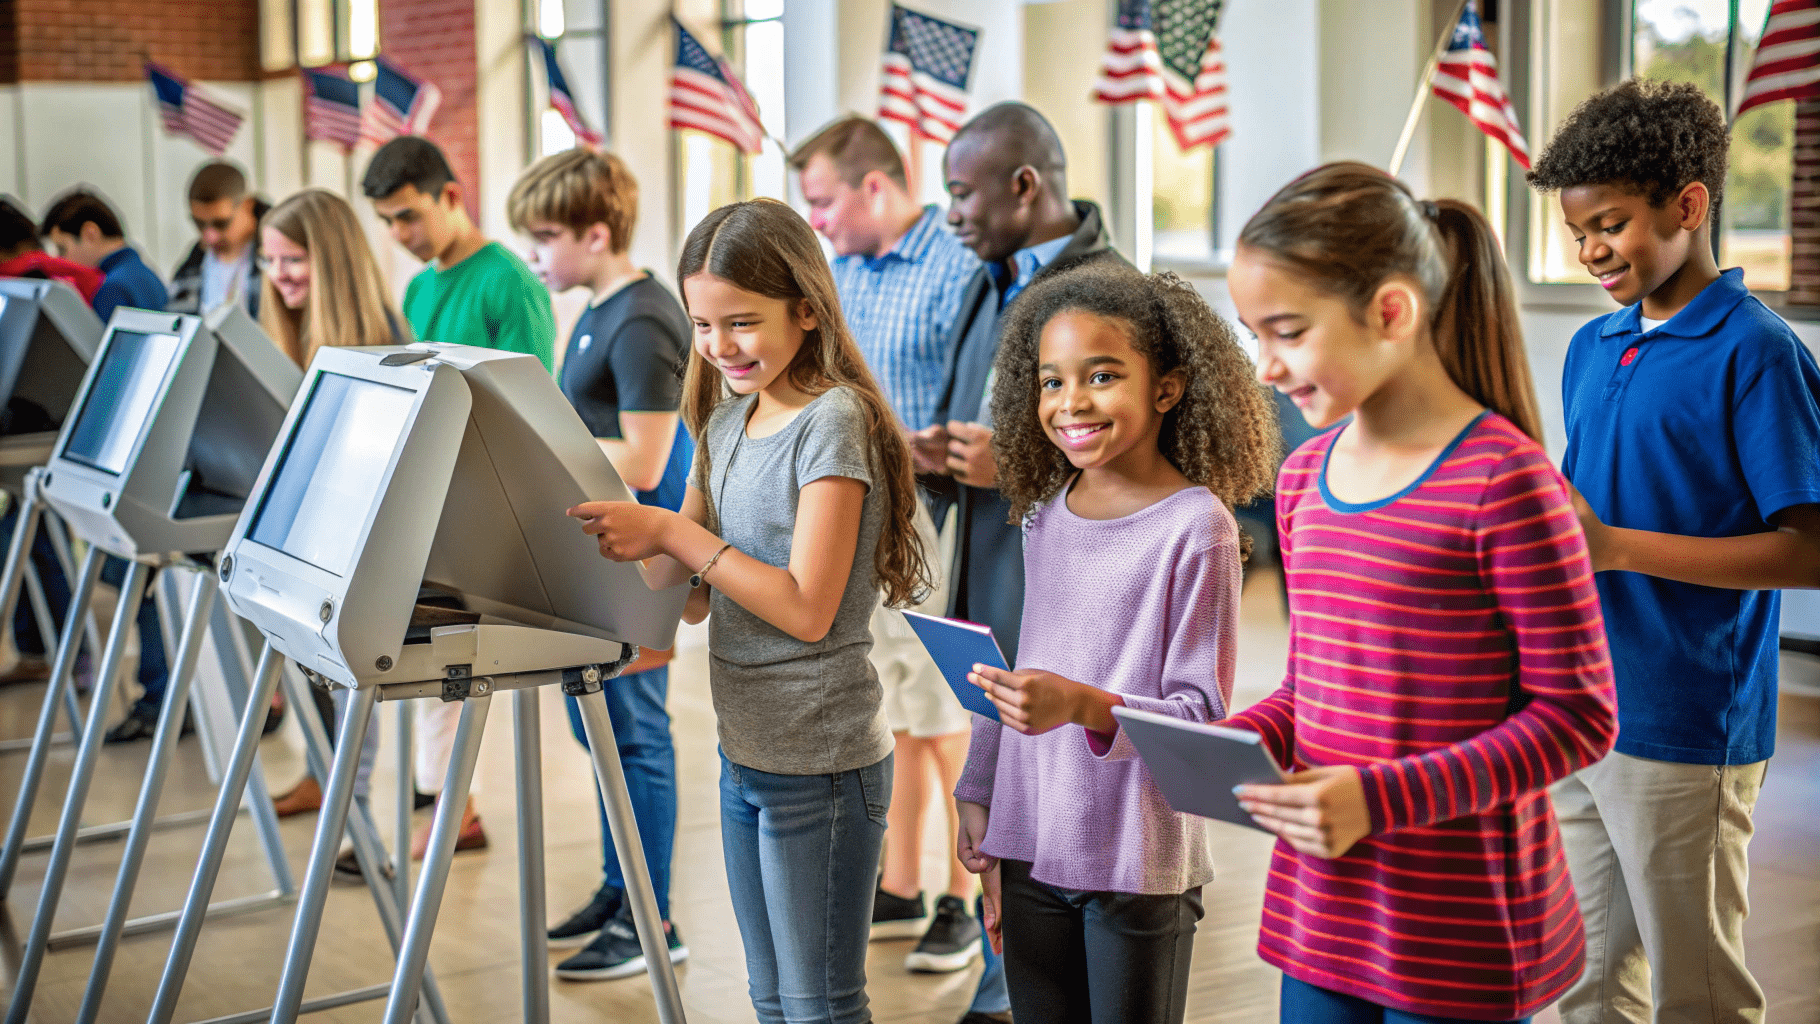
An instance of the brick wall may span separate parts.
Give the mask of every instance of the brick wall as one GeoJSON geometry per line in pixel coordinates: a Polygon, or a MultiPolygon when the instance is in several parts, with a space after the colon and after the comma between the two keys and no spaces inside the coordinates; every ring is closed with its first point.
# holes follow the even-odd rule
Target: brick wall
{"type": "Polygon", "coordinates": [[[379,0],[380,47],[385,56],[418,78],[436,83],[443,98],[430,124],[427,137],[443,149],[461,185],[470,215],[478,220],[480,181],[477,117],[478,69],[474,0],[379,0]]]}
{"type": "Polygon", "coordinates": [[[1791,206],[1792,272],[1787,300],[1791,305],[1820,306],[1820,99],[1796,99],[1791,206]]]}
{"type": "Polygon", "coordinates": [[[123,82],[143,79],[142,64],[149,56],[188,78],[239,81],[260,79],[259,0],[0,0],[0,82],[123,82]]]}

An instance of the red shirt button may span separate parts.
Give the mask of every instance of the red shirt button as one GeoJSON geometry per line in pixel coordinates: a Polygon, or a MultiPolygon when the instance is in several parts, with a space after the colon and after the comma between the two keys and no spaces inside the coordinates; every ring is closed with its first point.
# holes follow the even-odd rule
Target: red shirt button
{"type": "Polygon", "coordinates": [[[1620,365],[1626,367],[1630,365],[1635,359],[1638,354],[1638,348],[1634,346],[1624,352],[1620,361],[1620,365]]]}

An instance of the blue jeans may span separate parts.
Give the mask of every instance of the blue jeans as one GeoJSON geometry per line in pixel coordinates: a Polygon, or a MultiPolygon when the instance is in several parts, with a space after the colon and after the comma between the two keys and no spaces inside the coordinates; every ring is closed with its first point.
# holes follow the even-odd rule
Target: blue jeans
{"type": "MultiPolygon", "coordinates": [[[[1462,1019],[1407,1013],[1387,1008],[1366,1000],[1325,989],[1284,975],[1282,981],[1280,1004],[1280,1021],[1298,1024],[1466,1024],[1462,1019]]],[[[1531,1018],[1524,1017],[1507,1024],[1529,1024],[1531,1018]]]]}
{"type": "MultiPolygon", "coordinates": [[[[141,645],[137,679],[143,691],[133,710],[150,715],[162,707],[168,682],[167,660],[163,634],[154,594],[158,576],[149,574],[143,600],[136,619],[141,645]]],[[[105,558],[102,580],[117,587],[123,583],[127,568],[126,560],[110,555],[105,558]]]]}
{"type": "MultiPolygon", "coordinates": [[[[675,755],[667,708],[667,666],[609,680],[602,688],[660,915],[669,921],[671,865],[677,826],[677,792],[675,755]]],[[[602,841],[604,883],[624,893],[625,885],[604,808],[595,789],[602,841]]],[[[573,734],[585,749],[588,745],[577,698],[564,697],[573,734]]]]}
{"type": "Polygon", "coordinates": [[[892,756],[868,767],[834,774],[795,776],[766,773],[730,762],[722,753],[721,806],[723,847],[732,900],[746,955],[750,993],[760,1024],[860,1024],[870,1021],[865,966],[877,868],[882,849],[893,776],[892,756]]]}
{"type": "MultiPolygon", "coordinates": [[[[992,1014],[1006,1013],[1010,1011],[1010,1002],[1002,957],[992,949],[990,941],[982,938],[982,959],[983,971],[968,1012],[992,1014]]],[[[983,898],[975,898],[975,918],[983,923],[983,898]]]]}

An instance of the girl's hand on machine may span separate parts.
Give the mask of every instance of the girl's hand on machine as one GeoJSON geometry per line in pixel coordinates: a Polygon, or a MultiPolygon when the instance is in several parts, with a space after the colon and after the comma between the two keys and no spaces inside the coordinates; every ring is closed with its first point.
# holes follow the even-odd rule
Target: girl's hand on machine
{"type": "Polygon", "coordinates": [[[584,533],[597,537],[601,556],[619,562],[639,561],[664,553],[663,539],[670,522],[677,514],[661,508],[647,506],[634,502],[603,502],[583,503],[567,510],[566,515],[581,520],[584,533]]]}
{"type": "Polygon", "coordinates": [[[1330,765],[1295,772],[1283,784],[1238,786],[1234,791],[1243,809],[1250,813],[1260,826],[1280,836],[1299,852],[1323,858],[1338,858],[1371,832],[1370,814],[1359,772],[1352,765],[1330,765]]]}

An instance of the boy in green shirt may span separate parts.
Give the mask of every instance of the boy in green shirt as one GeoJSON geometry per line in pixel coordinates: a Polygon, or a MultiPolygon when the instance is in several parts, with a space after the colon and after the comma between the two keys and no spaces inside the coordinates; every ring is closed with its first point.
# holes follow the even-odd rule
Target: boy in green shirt
{"type": "MultiPolygon", "coordinates": [[[[555,324],[548,292],[522,261],[508,249],[485,238],[463,207],[461,187],[441,150],[425,138],[402,135],[386,143],[372,156],[361,186],[395,241],[428,265],[407,285],[401,309],[418,339],[529,353],[553,371],[555,324]]],[[[441,793],[460,712],[460,702],[417,701],[414,716],[417,736],[416,783],[420,792],[441,793]]],[[[480,786],[477,777],[465,806],[456,850],[480,849],[489,844],[471,794],[480,786]]],[[[413,859],[421,859],[428,847],[428,822],[413,837],[413,859]]]]}
{"type": "Polygon", "coordinates": [[[486,240],[463,206],[461,187],[439,147],[420,136],[399,136],[376,151],[363,177],[362,189],[396,241],[428,265],[407,285],[401,309],[419,339],[528,353],[537,356],[547,368],[553,368],[555,325],[548,292],[518,257],[499,243],[486,240]]]}

